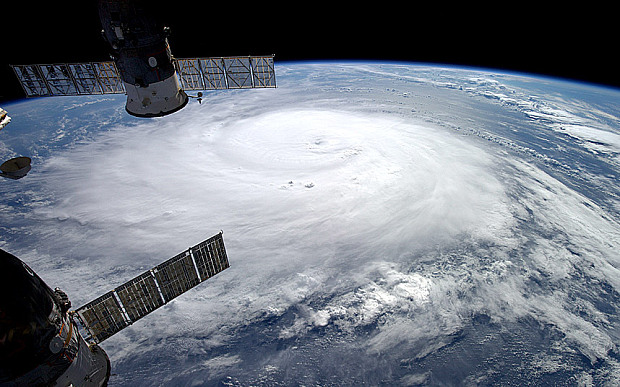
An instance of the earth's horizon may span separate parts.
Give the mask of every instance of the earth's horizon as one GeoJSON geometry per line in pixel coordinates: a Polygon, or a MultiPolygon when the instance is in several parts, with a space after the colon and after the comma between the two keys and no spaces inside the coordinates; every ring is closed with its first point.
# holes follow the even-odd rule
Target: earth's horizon
{"type": "Polygon", "coordinates": [[[205,92],[201,104],[194,101],[177,113],[157,119],[138,119],[124,113],[125,95],[39,98],[3,104],[13,121],[0,132],[2,157],[30,156],[33,168],[25,178],[1,183],[0,247],[27,262],[51,287],[61,287],[77,307],[223,229],[231,267],[102,343],[112,362],[110,385],[391,385],[614,385],[620,378],[620,225],[620,90],[512,72],[391,62],[346,61],[314,63],[276,62],[277,88],[205,92]]]}

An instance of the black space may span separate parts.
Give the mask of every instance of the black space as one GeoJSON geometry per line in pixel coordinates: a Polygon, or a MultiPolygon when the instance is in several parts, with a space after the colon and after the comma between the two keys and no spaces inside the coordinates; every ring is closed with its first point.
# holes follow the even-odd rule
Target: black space
{"type": "MultiPolygon", "coordinates": [[[[541,7],[541,3],[506,3],[453,5],[448,2],[435,2],[431,5],[377,1],[364,4],[360,3],[318,2],[277,4],[265,2],[170,2],[152,1],[154,12],[173,32],[169,39],[172,52],[177,57],[275,54],[275,61],[358,59],[365,60],[425,62],[479,67],[539,74],[601,84],[620,88],[620,56],[617,51],[618,32],[613,28],[613,9],[579,4],[580,8],[566,4],[556,8],[541,7]]],[[[31,2],[22,0],[3,5],[2,14],[7,16],[0,26],[2,50],[0,65],[0,102],[24,96],[8,64],[76,62],[109,60],[108,49],[100,34],[101,29],[95,0],[64,0],[60,2],[31,2]]]]}

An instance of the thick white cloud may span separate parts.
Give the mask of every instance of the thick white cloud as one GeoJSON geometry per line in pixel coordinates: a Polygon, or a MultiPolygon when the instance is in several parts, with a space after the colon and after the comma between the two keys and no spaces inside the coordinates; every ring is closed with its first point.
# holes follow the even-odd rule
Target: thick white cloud
{"type": "MultiPolygon", "coordinates": [[[[239,119],[233,109],[226,113],[216,106],[205,109],[189,109],[174,120],[154,120],[138,126],[117,128],[96,141],[54,158],[46,165],[45,178],[57,202],[38,211],[41,218],[75,224],[75,235],[62,230],[63,238],[78,241],[89,238],[88,250],[101,278],[124,267],[127,272],[143,270],[223,228],[232,268],[210,281],[200,293],[225,292],[227,301],[216,307],[217,315],[200,325],[237,327],[267,310],[284,310],[332,284],[334,277],[348,278],[353,293],[345,297],[358,300],[347,306],[347,301],[338,299],[324,310],[309,311],[299,328],[304,330],[306,325],[325,325],[337,314],[359,314],[357,324],[374,321],[378,315],[398,306],[404,300],[422,304],[427,297],[433,282],[423,276],[382,269],[388,284],[374,284],[368,279],[369,267],[384,267],[383,262],[403,262],[411,252],[449,243],[455,238],[472,237],[501,241],[512,221],[503,188],[493,173],[492,157],[468,142],[434,127],[377,115],[336,110],[285,108],[239,119]]],[[[93,296],[117,284],[101,284],[86,294],[93,296]]],[[[199,299],[186,309],[202,315],[199,299]]]]}
{"type": "MultiPolygon", "coordinates": [[[[181,242],[163,251],[170,255],[188,243],[193,243],[207,234],[223,228],[233,253],[237,245],[257,249],[276,243],[293,250],[358,244],[362,254],[370,243],[393,247],[405,243],[404,251],[431,240],[437,242],[465,232],[477,232],[504,227],[508,217],[501,185],[489,170],[492,158],[461,139],[453,137],[434,128],[376,116],[338,111],[285,109],[237,120],[234,111],[219,119],[211,116],[214,108],[192,111],[174,121],[155,121],[131,128],[118,128],[97,141],[51,160],[45,170],[58,204],[40,210],[40,216],[51,219],[71,220],[82,226],[75,238],[81,239],[84,232],[93,234],[91,242],[103,244],[113,239],[119,251],[135,252],[156,244],[164,248],[172,241],[181,242]]],[[[117,265],[129,257],[117,256],[108,263],[117,265]]]]}

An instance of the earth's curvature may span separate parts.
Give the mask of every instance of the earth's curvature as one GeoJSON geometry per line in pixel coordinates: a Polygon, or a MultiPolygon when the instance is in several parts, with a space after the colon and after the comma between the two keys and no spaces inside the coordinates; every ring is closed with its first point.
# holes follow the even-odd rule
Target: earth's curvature
{"type": "Polygon", "coordinates": [[[13,120],[1,133],[3,157],[31,156],[33,169],[23,180],[1,182],[0,247],[24,259],[51,287],[60,286],[77,307],[222,229],[231,267],[103,343],[114,367],[110,385],[356,385],[613,385],[620,380],[620,200],[620,91],[545,78],[480,70],[403,64],[350,62],[346,63],[277,63],[278,88],[207,92],[202,101],[161,119],[137,119],[124,113],[124,96],[42,98],[4,105],[13,120]]]}

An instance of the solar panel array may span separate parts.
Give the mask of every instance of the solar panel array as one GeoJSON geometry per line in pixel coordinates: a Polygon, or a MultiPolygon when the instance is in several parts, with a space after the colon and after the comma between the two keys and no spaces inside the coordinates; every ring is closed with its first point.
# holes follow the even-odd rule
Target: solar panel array
{"type": "Polygon", "coordinates": [[[125,90],[114,62],[91,62],[87,63],[53,64],[11,65],[27,97],[70,95],[115,94],[124,94],[125,90]]]}
{"type": "Polygon", "coordinates": [[[228,89],[245,88],[261,88],[276,87],[273,56],[224,57],[202,58],[182,58],[175,61],[178,75],[183,89],[190,90],[228,89]]]}
{"type": "Polygon", "coordinates": [[[221,232],[136,277],[122,285],[81,307],[76,310],[76,315],[90,336],[85,339],[99,343],[190,289],[214,275],[229,267],[229,264],[221,232]]]}
{"type": "MultiPolygon", "coordinates": [[[[125,94],[125,89],[118,70],[113,62],[90,62],[86,63],[54,64],[11,65],[27,97],[84,95],[111,94],[125,94]]],[[[263,56],[224,57],[202,58],[183,58],[174,60],[180,83],[184,90],[202,90],[248,88],[263,88],[276,87],[273,56],[263,56]]]]}
{"type": "Polygon", "coordinates": [[[87,328],[91,339],[97,343],[102,341],[129,325],[129,324],[113,291],[111,291],[90,302],[76,311],[79,318],[87,328]]]}

